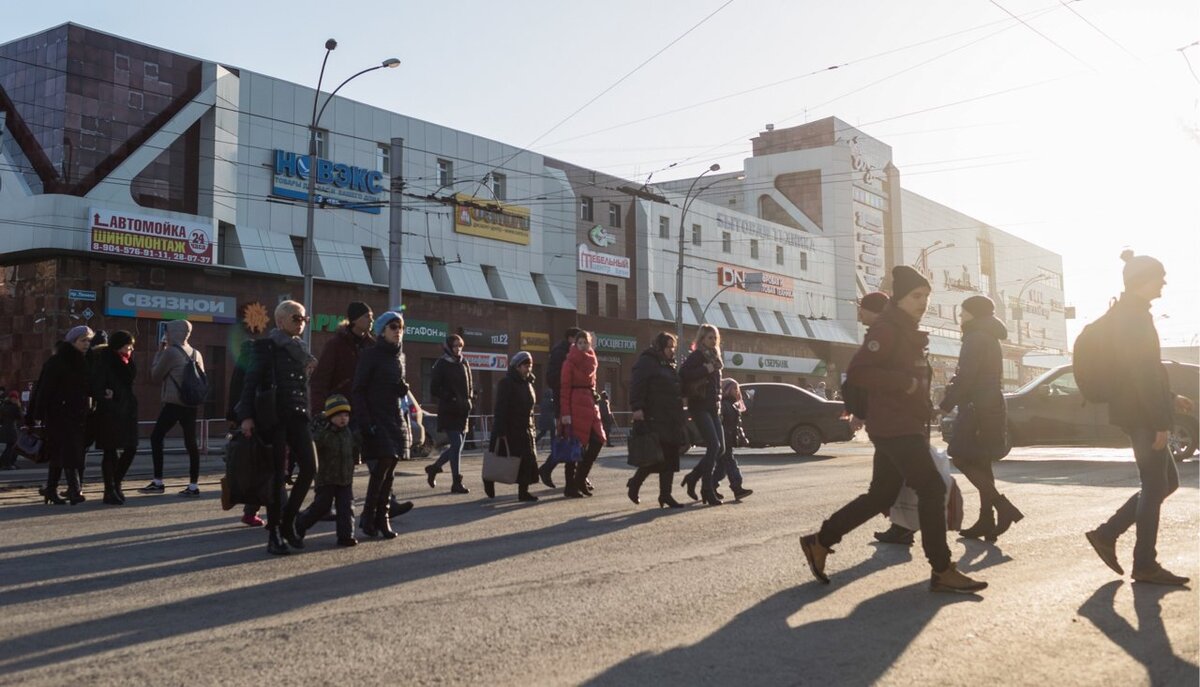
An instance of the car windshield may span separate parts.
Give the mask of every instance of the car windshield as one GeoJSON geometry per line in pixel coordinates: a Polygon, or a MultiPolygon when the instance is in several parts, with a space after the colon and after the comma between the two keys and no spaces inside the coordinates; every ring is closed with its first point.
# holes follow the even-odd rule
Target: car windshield
{"type": "Polygon", "coordinates": [[[1044,373],[1038,376],[1012,393],[1020,394],[1032,389],[1043,383],[1053,374],[1057,372],[1059,368],[1055,368],[1044,373]]]}

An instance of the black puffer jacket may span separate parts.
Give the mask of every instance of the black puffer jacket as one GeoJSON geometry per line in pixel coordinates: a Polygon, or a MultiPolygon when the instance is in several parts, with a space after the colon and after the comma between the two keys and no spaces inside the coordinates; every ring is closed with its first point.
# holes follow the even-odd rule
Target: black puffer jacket
{"type": "Polygon", "coordinates": [[[91,361],[92,394],[96,404],[96,410],[91,419],[96,448],[121,450],[137,448],[138,443],[138,403],[133,387],[137,369],[134,361],[124,362],[113,348],[105,345],[91,361]],[[112,391],[112,399],[105,398],[107,389],[112,391]]]}
{"type": "Polygon", "coordinates": [[[1114,331],[1120,332],[1118,347],[1123,365],[1116,372],[1120,381],[1116,388],[1122,391],[1108,403],[1110,423],[1126,430],[1143,429],[1168,432],[1172,427],[1174,414],[1174,397],[1166,370],[1162,363],[1159,339],[1150,311],[1150,301],[1125,292],[1111,310],[1117,321],[1114,331]]]}
{"type": "Polygon", "coordinates": [[[534,411],[536,405],[535,378],[532,374],[524,379],[517,368],[511,366],[507,373],[497,384],[491,437],[489,443],[490,450],[499,451],[499,439],[504,438],[510,456],[514,455],[522,458],[518,473],[518,484],[531,484],[538,481],[536,457],[534,411]]]}
{"type": "Polygon", "coordinates": [[[655,348],[648,348],[641,353],[634,365],[632,372],[630,396],[631,411],[642,411],[648,427],[665,444],[678,446],[686,442],[685,428],[686,416],[683,406],[680,379],[676,373],[674,360],[665,360],[655,348]]]}
{"type": "Polygon", "coordinates": [[[957,460],[970,461],[991,461],[1004,457],[1009,450],[1006,426],[1006,408],[1003,393],[1003,368],[1000,341],[1007,337],[1007,330],[1002,322],[993,317],[971,319],[962,325],[963,339],[956,373],[947,388],[940,408],[946,412],[957,405],[958,412],[948,453],[957,460]]]}
{"type": "Polygon", "coordinates": [[[279,330],[272,330],[269,337],[253,342],[254,354],[247,369],[240,401],[237,408],[238,420],[255,419],[255,397],[258,391],[270,388],[273,383],[276,388],[276,411],[281,421],[290,416],[301,416],[308,420],[308,366],[312,358],[308,353],[301,339],[291,337],[279,330]]]}
{"type": "Polygon", "coordinates": [[[719,357],[712,351],[697,348],[688,355],[679,370],[688,409],[694,412],[703,411],[711,413],[715,418],[719,418],[720,410],[720,386],[722,363],[719,357]],[[711,373],[705,368],[705,364],[711,365],[714,369],[711,373]]]}
{"type": "Polygon", "coordinates": [[[368,460],[384,458],[401,459],[407,457],[409,448],[409,428],[401,408],[401,401],[410,390],[405,379],[405,358],[401,346],[390,344],[381,335],[372,347],[365,349],[360,355],[353,383],[352,422],[363,438],[363,457],[368,460]]]}
{"type": "Polygon", "coordinates": [[[457,359],[447,352],[433,364],[430,392],[437,402],[437,423],[439,431],[448,432],[465,432],[472,405],[473,387],[472,372],[469,364],[462,356],[457,359]]]}

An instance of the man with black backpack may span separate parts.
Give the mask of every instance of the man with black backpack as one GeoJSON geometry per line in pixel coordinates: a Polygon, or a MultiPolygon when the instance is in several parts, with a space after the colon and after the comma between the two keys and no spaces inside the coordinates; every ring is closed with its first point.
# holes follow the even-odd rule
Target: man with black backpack
{"type": "Polygon", "coordinates": [[[1124,292],[1106,314],[1085,328],[1075,343],[1074,373],[1083,396],[1090,402],[1107,402],[1110,422],[1122,428],[1129,435],[1142,487],[1103,524],[1084,535],[1104,563],[1117,574],[1124,575],[1115,550],[1117,537],[1136,524],[1132,577],[1134,581],[1175,586],[1187,585],[1188,578],[1170,573],[1157,562],[1156,544],[1162,501],[1179,487],[1179,479],[1175,462],[1166,444],[1175,411],[1191,412],[1191,401],[1172,392],[1161,356],[1159,340],[1150,311],[1151,302],[1161,296],[1166,274],[1162,263],[1150,256],[1135,256],[1131,250],[1122,252],[1124,292]]]}
{"type": "Polygon", "coordinates": [[[166,334],[152,362],[151,377],[161,384],[161,397],[163,405],[151,436],[151,443],[154,479],[138,492],[151,494],[164,492],[163,475],[163,444],[166,433],[177,423],[181,425],[185,446],[189,456],[190,480],[188,487],[178,493],[182,496],[198,497],[199,455],[196,437],[197,408],[203,403],[207,388],[203,356],[188,343],[193,326],[186,320],[176,320],[166,323],[166,334]]]}

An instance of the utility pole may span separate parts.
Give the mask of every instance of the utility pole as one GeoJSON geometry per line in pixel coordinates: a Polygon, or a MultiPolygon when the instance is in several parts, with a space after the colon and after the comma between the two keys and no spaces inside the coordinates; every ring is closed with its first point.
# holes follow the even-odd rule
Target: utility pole
{"type": "Polygon", "coordinates": [[[390,188],[389,221],[388,296],[389,308],[398,312],[403,312],[402,272],[403,236],[403,198],[404,188],[403,165],[403,154],[404,142],[402,138],[393,137],[390,142],[391,180],[390,188]]]}

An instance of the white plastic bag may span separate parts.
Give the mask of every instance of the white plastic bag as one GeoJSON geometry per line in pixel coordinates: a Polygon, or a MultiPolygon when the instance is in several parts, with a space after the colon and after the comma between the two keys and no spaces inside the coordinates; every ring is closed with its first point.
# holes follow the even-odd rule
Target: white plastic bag
{"type": "MultiPolygon", "coordinates": [[[[963,517],[963,499],[961,491],[950,472],[950,460],[946,453],[930,446],[931,457],[946,486],[946,494],[945,498],[947,530],[954,531],[961,529],[963,517]]],[[[917,493],[905,484],[901,489],[899,494],[889,513],[890,520],[897,525],[913,531],[920,530],[917,493]]]]}

